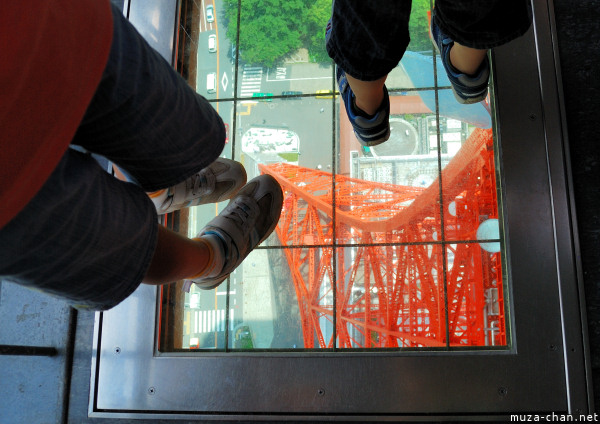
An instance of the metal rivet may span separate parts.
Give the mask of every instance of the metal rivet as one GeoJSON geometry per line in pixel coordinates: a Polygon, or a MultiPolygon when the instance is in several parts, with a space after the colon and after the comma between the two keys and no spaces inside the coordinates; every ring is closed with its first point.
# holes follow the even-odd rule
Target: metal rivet
{"type": "Polygon", "coordinates": [[[120,354],[121,352],[121,348],[119,347],[115,347],[114,351],[116,354],[120,354]]]}
{"type": "Polygon", "coordinates": [[[532,113],[532,114],[529,115],[529,119],[532,121],[534,121],[536,119],[536,115],[532,113]]]}
{"type": "Polygon", "coordinates": [[[500,387],[498,390],[499,395],[504,396],[508,395],[507,394],[507,389],[504,387],[500,387]]]}
{"type": "Polygon", "coordinates": [[[156,391],[157,390],[153,387],[151,387],[148,389],[148,393],[151,395],[154,395],[156,391]]]}
{"type": "Polygon", "coordinates": [[[319,388],[317,392],[318,395],[320,396],[324,396],[325,392],[325,390],[321,388],[319,388]]]}
{"type": "Polygon", "coordinates": [[[550,346],[549,344],[549,348],[551,351],[555,351],[557,350],[557,346],[553,344],[551,344],[550,346]]]}

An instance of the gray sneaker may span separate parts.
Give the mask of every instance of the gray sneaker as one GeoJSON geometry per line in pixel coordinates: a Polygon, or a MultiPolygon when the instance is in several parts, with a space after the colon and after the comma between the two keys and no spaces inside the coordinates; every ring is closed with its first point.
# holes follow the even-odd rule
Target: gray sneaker
{"type": "Polygon", "coordinates": [[[253,179],[240,190],[223,211],[206,225],[196,238],[206,235],[215,235],[222,240],[224,249],[224,264],[221,271],[205,277],[188,280],[196,284],[202,289],[209,290],[219,285],[247,257],[250,252],[270,235],[278,223],[281,212],[283,200],[282,189],[274,178],[269,175],[262,175],[253,179]]]}
{"type": "Polygon", "coordinates": [[[244,167],[238,162],[223,158],[217,158],[214,162],[191,177],[172,187],[148,194],[155,205],[159,215],[169,213],[187,207],[210,203],[215,203],[232,198],[246,183],[247,177],[244,167]]]}

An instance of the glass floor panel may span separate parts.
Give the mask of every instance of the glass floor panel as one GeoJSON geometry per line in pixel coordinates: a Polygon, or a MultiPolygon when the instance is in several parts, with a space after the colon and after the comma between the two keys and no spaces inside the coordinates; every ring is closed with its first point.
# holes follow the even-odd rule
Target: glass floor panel
{"type": "MultiPolygon", "coordinates": [[[[503,269],[503,242],[497,149],[493,129],[493,88],[487,100],[470,106],[457,103],[428,38],[427,17],[429,2],[415,2],[411,24],[412,41],[400,64],[389,75],[391,137],[386,143],[370,148],[361,146],[354,135],[333,81],[334,67],[324,51],[323,31],[329,18],[330,2],[315,2],[309,9],[295,10],[306,32],[293,39],[280,40],[257,37],[262,30],[269,38],[296,4],[288,4],[269,19],[271,28],[263,28],[249,2],[226,1],[202,3],[182,0],[177,69],[193,88],[212,103],[227,125],[227,143],[222,155],[242,162],[250,179],[265,172],[275,176],[284,190],[284,204],[278,228],[218,288],[205,292],[192,285],[189,293],[182,291],[183,281],[161,288],[159,351],[336,351],[386,349],[426,350],[507,349],[511,346],[510,328],[505,320],[508,294],[503,269]]],[[[166,216],[164,224],[192,238],[225,207],[224,203],[191,208],[166,216]]]]}

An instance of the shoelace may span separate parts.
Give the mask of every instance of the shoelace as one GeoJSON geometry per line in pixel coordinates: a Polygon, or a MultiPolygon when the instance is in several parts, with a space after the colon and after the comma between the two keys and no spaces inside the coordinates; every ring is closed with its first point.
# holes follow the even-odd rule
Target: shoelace
{"type": "Polygon", "coordinates": [[[204,195],[212,191],[212,187],[209,187],[208,180],[205,169],[204,169],[191,177],[192,179],[191,191],[193,196],[199,196],[204,195]]]}
{"type": "Polygon", "coordinates": [[[232,206],[233,206],[229,213],[229,218],[230,218],[244,228],[244,230],[248,230],[247,222],[250,218],[252,214],[252,210],[246,205],[240,201],[236,201],[232,206]]]}
{"type": "MultiPolygon", "coordinates": [[[[253,229],[254,225],[249,225],[248,222],[252,214],[252,210],[239,199],[238,199],[228,205],[226,211],[228,209],[227,218],[233,220],[243,231],[246,234],[253,229]]],[[[226,263],[237,260],[237,259],[241,254],[241,246],[238,246],[234,238],[230,234],[225,231],[211,230],[222,239],[226,248],[226,263]]]]}

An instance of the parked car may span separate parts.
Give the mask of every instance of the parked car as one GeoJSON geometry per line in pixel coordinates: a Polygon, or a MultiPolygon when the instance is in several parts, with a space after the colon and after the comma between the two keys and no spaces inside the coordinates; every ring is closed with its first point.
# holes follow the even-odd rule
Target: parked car
{"type": "Polygon", "coordinates": [[[207,92],[210,93],[215,93],[216,91],[216,87],[217,81],[215,72],[214,72],[207,74],[207,92]]]}
{"type": "Polygon", "coordinates": [[[332,90],[317,90],[316,93],[316,98],[321,99],[332,99],[334,94],[334,91],[332,90]]]}
{"type": "Polygon", "coordinates": [[[212,53],[216,52],[217,50],[216,36],[215,34],[211,34],[208,38],[208,51],[212,53]]]}
{"type": "Polygon", "coordinates": [[[301,98],[300,96],[304,93],[301,91],[283,91],[281,94],[286,101],[287,99],[294,100],[300,100],[301,98]]]}
{"type": "Polygon", "coordinates": [[[214,6],[212,5],[208,5],[206,8],[206,21],[210,23],[210,22],[214,22],[214,6]]]}

